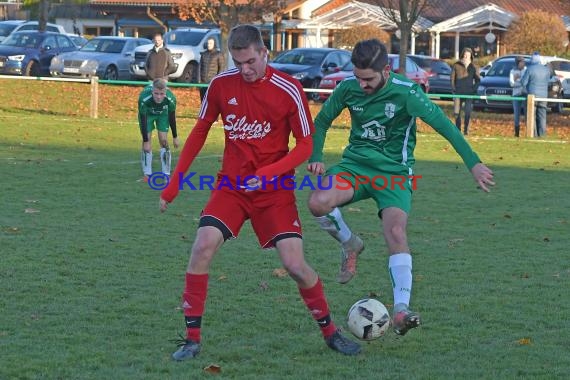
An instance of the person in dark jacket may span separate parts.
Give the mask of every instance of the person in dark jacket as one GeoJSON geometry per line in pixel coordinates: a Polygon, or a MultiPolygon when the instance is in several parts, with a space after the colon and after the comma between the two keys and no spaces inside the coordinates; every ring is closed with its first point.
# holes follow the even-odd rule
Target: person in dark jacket
{"type": "MultiPolygon", "coordinates": [[[[475,95],[480,81],[479,70],[473,63],[473,53],[471,49],[465,47],[461,54],[461,59],[452,66],[451,81],[451,85],[453,93],[459,95],[475,95]]],[[[473,99],[471,98],[454,98],[454,109],[455,123],[458,129],[461,130],[461,108],[464,107],[464,135],[468,135],[473,99]]]]}
{"type": "MultiPolygon", "coordinates": [[[[204,45],[205,51],[201,52],[200,69],[200,83],[209,83],[213,77],[221,72],[225,69],[225,60],[223,54],[216,46],[216,42],[214,38],[209,38],[204,45]]],[[[203,100],[207,90],[207,87],[200,87],[200,98],[203,100]]]]}
{"type": "Polygon", "coordinates": [[[150,81],[161,78],[167,80],[169,75],[176,71],[176,65],[175,65],[170,51],[165,47],[162,34],[156,33],[153,38],[154,46],[147,54],[145,62],[145,69],[147,77],[150,81]]]}

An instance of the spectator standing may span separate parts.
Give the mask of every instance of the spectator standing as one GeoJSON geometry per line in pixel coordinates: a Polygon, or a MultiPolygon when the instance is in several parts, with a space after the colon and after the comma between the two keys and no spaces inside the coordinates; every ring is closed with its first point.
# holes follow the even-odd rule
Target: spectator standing
{"type": "MultiPolygon", "coordinates": [[[[524,57],[520,56],[515,58],[515,67],[510,71],[509,76],[509,84],[513,88],[512,97],[520,97],[524,95],[523,91],[523,87],[521,81],[523,75],[526,69],[524,57]]],[[[514,133],[515,137],[519,137],[520,127],[520,120],[521,112],[524,106],[524,101],[518,100],[513,100],[514,126],[514,133]]]]}
{"type": "Polygon", "coordinates": [[[153,38],[154,46],[147,54],[145,62],[145,69],[147,77],[150,81],[161,78],[168,80],[168,76],[176,71],[176,67],[173,60],[170,50],[164,45],[163,37],[161,33],[156,33],[153,38]]]}
{"type": "MultiPolygon", "coordinates": [[[[209,83],[213,78],[213,77],[221,72],[225,69],[225,60],[223,55],[216,45],[216,40],[213,38],[209,38],[205,44],[206,51],[201,52],[200,67],[200,83],[209,83]]],[[[200,87],[200,95],[202,101],[208,88],[208,87],[200,87]]]]}
{"type": "MultiPolygon", "coordinates": [[[[548,86],[551,75],[549,68],[541,64],[539,52],[535,52],[532,56],[530,65],[526,69],[521,80],[522,86],[527,94],[531,94],[539,98],[548,98],[548,86]]],[[[546,134],[546,125],[547,103],[544,101],[534,102],[535,118],[535,133],[536,137],[544,137],[546,134]]]]}
{"type": "MultiPolygon", "coordinates": [[[[452,66],[451,81],[451,85],[453,93],[459,95],[475,95],[480,81],[479,70],[473,63],[473,51],[469,48],[464,48],[461,54],[461,59],[452,66]]],[[[469,131],[469,124],[471,116],[473,98],[454,98],[454,113],[456,126],[461,132],[461,109],[464,108],[464,135],[468,135],[469,131]]]]}

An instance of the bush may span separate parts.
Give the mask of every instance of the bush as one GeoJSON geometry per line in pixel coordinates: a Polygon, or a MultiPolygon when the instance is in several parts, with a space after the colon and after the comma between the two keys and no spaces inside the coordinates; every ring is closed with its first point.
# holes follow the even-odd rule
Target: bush
{"type": "Polygon", "coordinates": [[[335,46],[341,48],[351,50],[358,41],[368,39],[376,38],[386,45],[387,50],[390,51],[390,37],[388,33],[382,29],[375,26],[368,25],[355,28],[340,30],[335,33],[335,46]]]}
{"type": "Polygon", "coordinates": [[[568,33],[560,16],[542,11],[530,11],[522,14],[520,18],[514,21],[505,35],[505,43],[509,52],[516,53],[523,53],[527,54],[537,50],[543,55],[559,55],[566,50],[564,43],[568,41],[568,33]]]}

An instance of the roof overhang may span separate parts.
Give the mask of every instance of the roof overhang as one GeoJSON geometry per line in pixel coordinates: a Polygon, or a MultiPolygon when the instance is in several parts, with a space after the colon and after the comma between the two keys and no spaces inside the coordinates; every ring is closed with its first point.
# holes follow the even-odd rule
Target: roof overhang
{"type": "MultiPolygon", "coordinates": [[[[396,24],[386,14],[389,12],[383,12],[382,8],[376,5],[355,1],[351,1],[324,14],[314,17],[310,20],[303,22],[298,25],[299,28],[308,29],[318,28],[323,29],[345,29],[357,26],[372,25],[388,30],[397,28],[396,24]]],[[[414,25],[412,29],[416,32],[424,31],[433,25],[432,22],[420,16],[414,25]]]]}
{"type": "Polygon", "coordinates": [[[501,8],[494,4],[490,3],[476,8],[471,11],[464,13],[434,25],[428,29],[433,32],[457,32],[476,31],[488,29],[507,30],[511,22],[518,16],[501,8]]]}

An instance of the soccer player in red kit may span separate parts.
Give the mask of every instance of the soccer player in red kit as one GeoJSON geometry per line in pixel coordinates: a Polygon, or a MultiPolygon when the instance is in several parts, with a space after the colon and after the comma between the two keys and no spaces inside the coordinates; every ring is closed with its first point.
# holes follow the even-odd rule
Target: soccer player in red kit
{"type": "Polygon", "coordinates": [[[258,29],[251,25],[240,25],[233,28],[229,34],[228,45],[235,67],[216,76],[211,82],[200,110],[198,121],[186,141],[170,183],[161,193],[160,210],[164,212],[178,194],[181,180],[205,142],[210,128],[221,114],[225,136],[225,145],[222,167],[218,174],[218,182],[202,212],[186,273],[186,279],[182,302],[186,325],[186,337],[172,356],[174,360],[184,360],[197,356],[201,348],[201,323],[207,294],[209,266],[213,257],[226,240],[237,237],[244,222],[249,219],[262,248],[276,248],[284,267],[297,283],[301,297],[320,328],[326,343],[332,349],[347,355],[357,355],[361,346],[341,335],[331,319],[321,280],[304,259],[301,227],[294,193],[289,186],[284,189],[282,178],[293,175],[296,167],[308,159],[312,151],[312,135],[314,128],[306,99],[299,82],[267,65],[268,53],[258,29]],[[289,151],[289,137],[292,132],[296,142],[294,148],[289,151]]]}

